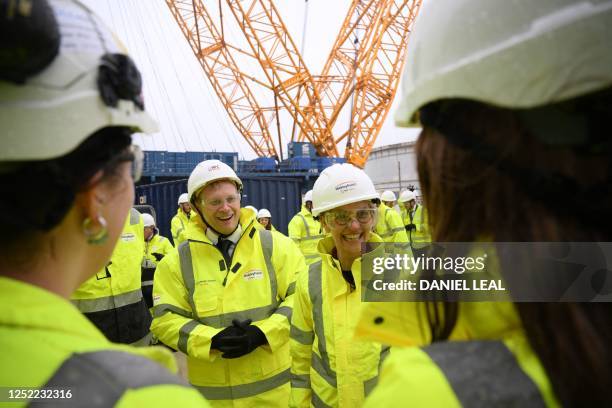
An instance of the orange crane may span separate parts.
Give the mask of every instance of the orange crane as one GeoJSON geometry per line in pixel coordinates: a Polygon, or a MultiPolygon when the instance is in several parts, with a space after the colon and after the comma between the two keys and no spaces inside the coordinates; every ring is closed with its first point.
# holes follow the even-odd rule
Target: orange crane
{"type": "Polygon", "coordinates": [[[283,130],[281,121],[288,120],[300,129],[298,140],[312,143],[320,156],[339,157],[339,144],[345,141],[344,156],[348,162],[363,167],[390,108],[397,89],[411,27],[423,0],[353,0],[322,73],[316,76],[311,74],[283,22],[272,0],[223,0],[242,33],[247,46],[237,46],[226,41],[222,0],[218,5],[220,28],[213,22],[214,11],[201,0],[165,0],[168,6],[234,124],[259,157],[282,158],[283,130]],[[351,103],[348,130],[342,129],[338,120],[350,99],[351,103]],[[275,123],[279,149],[276,149],[271,130],[275,123]],[[264,94],[271,95],[274,103],[261,102],[264,94]]]}

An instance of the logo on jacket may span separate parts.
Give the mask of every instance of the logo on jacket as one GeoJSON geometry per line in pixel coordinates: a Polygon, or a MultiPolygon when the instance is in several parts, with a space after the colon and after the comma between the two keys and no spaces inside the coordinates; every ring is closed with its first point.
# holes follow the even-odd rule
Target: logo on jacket
{"type": "Polygon", "coordinates": [[[136,238],[135,234],[131,233],[125,233],[121,235],[121,239],[126,242],[134,241],[136,238]]]}
{"type": "Polygon", "coordinates": [[[263,271],[261,270],[252,270],[248,272],[246,272],[243,276],[244,281],[259,280],[263,279],[263,271]]]}

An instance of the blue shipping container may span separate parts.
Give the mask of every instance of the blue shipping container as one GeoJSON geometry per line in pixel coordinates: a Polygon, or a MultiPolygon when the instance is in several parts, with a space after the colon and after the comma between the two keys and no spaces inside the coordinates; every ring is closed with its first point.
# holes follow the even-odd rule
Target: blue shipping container
{"type": "MultiPolygon", "coordinates": [[[[259,209],[266,208],[271,211],[273,225],[282,233],[287,234],[287,226],[292,217],[300,210],[301,188],[302,181],[298,178],[263,177],[240,177],[244,185],[241,206],[252,205],[259,209]]],[[[135,204],[148,204],[153,206],[157,215],[157,224],[161,235],[171,239],[170,224],[172,217],[176,214],[178,206],[177,201],[180,194],[187,192],[187,179],[151,184],[136,187],[136,193],[135,204]]]]}

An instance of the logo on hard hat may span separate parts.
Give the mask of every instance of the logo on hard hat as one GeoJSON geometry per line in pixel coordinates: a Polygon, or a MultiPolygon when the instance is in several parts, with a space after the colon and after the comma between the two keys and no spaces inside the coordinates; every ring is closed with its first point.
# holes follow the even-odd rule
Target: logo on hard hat
{"type": "Polygon", "coordinates": [[[343,194],[354,189],[356,187],[357,183],[354,181],[346,181],[348,182],[343,182],[337,185],[336,184],[335,190],[343,194]]]}
{"type": "Polygon", "coordinates": [[[208,171],[211,171],[220,170],[220,166],[217,164],[213,165],[208,167],[208,171]]]}

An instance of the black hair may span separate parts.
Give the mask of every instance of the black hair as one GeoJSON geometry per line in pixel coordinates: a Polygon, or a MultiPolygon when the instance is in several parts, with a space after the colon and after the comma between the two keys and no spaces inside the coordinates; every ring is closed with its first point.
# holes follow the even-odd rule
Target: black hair
{"type": "Polygon", "coordinates": [[[11,171],[0,173],[0,226],[1,234],[0,243],[5,244],[18,242],[32,233],[48,231],[60,223],[73,204],[77,193],[89,187],[91,179],[98,171],[103,170],[103,178],[109,178],[116,174],[116,169],[120,163],[131,159],[131,154],[126,155],[126,149],[131,143],[131,130],[124,127],[106,127],[91,135],[73,151],[61,157],[49,160],[21,162],[11,171]]]}

